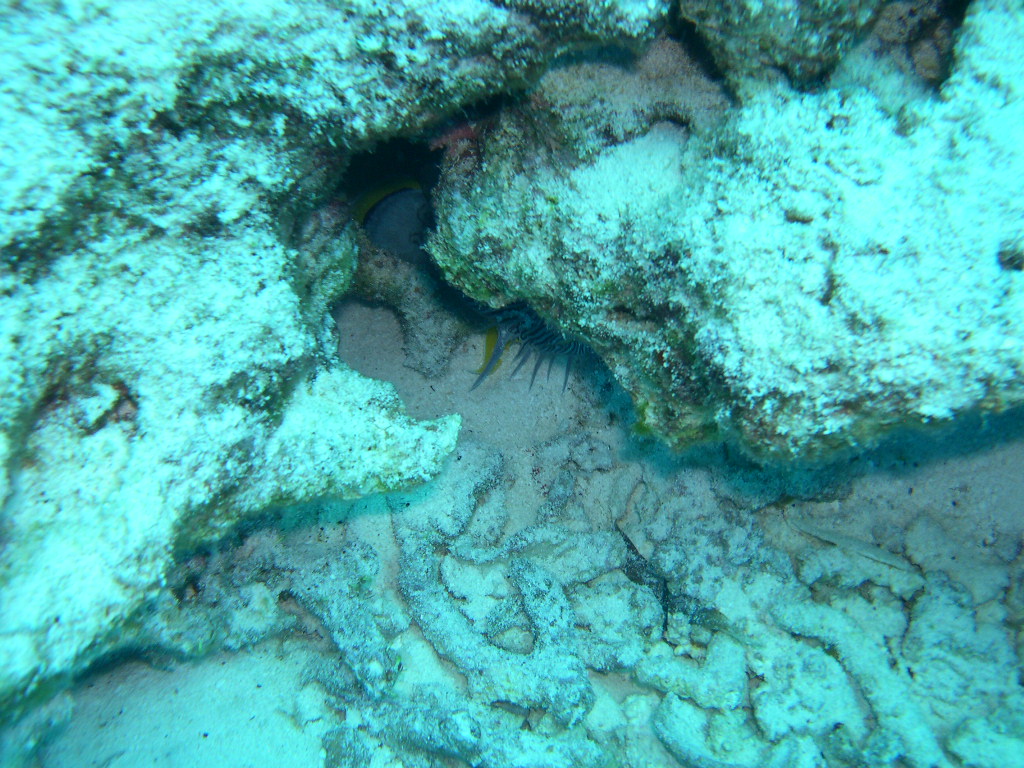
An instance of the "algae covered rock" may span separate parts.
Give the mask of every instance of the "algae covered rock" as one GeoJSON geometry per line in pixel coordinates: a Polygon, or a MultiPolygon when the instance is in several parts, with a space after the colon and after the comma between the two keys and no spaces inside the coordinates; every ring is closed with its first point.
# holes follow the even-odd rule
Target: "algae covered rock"
{"type": "Polygon", "coordinates": [[[817,0],[797,2],[788,0],[682,0],[679,9],[680,17],[695,24],[698,33],[705,41],[718,65],[733,82],[748,77],[759,78],[766,67],[778,68],[798,83],[808,83],[828,73],[855,43],[864,28],[872,19],[882,0],[817,0]]]}
{"type": "Polygon", "coordinates": [[[1024,19],[1008,2],[973,4],[962,35],[955,68],[939,99],[922,95],[894,115],[883,110],[871,87],[835,85],[817,94],[801,94],[775,83],[745,97],[720,123],[686,118],[709,91],[705,82],[669,95],[659,111],[650,111],[645,64],[620,65],[621,89],[633,89],[632,108],[587,100],[608,64],[579,63],[550,71],[525,103],[506,110],[479,144],[478,159],[452,164],[438,192],[439,228],[429,247],[448,277],[471,294],[495,306],[524,298],[561,329],[588,341],[634,398],[641,424],[677,445],[729,434],[756,454],[805,455],[868,441],[892,425],[941,420],[973,408],[1006,408],[1024,400],[1024,282],[1012,254],[1021,237],[1024,204],[1015,190],[1024,162],[1013,128],[1024,121],[1021,64],[1013,53],[1024,19]]]}
{"type": "Polygon", "coordinates": [[[191,244],[152,241],[96,260],[81,252],[55,260],[51,274],[30,286],[18,285],[4,301],[20,324],[4,329],[34,345],[30,356],[19,346],[9,347],[4,372],[22,374],[21,392],[7,379],[9,407],[25,394],[25,382],[50,382],[11,434],[18,445],[8,465],[11,490],[4,507],[5,546],[0,559],[4,597],[0,646],[5,661],[0,689],[5,698],[30,683],[73,669],[117,645],[120,625],[160,587],[173,550],[192,547],[227,533],[238,521],[274,505],[325,496],[356,496],[422,481],[438,470],[458,434],[458,417],[418,423],[405,416],[391,386],[360,377],[335,360],[318,365],[316,333],[305,324],[297,297],[287,281],[288,251],[261,237],[242,236],[191,244]]]}
{"type": "Polygon", "coordinates": [[[391,387],[356,375],[337,360],[329,308],[348,288],[356,265],[355,236],[337,191],[351,156],[378,141],[435,126],[468,102],[523,85],[564,46],[578,39],[646,39],[668,16],[668,3],[441,4],[422,2],[127,2],[90,0],[60,4],[16,4],[4,11],[0,143],[0,287],[0,500],[3,520],[0,705],[80,670],[91,660],[118,647],[124,622],[160,587],[173,553],[197,546],[268,507],[326,496],[346,497],[403,487],[434,475],[457,438],[457,416],[419,423],[407,418],[391,387]]]}

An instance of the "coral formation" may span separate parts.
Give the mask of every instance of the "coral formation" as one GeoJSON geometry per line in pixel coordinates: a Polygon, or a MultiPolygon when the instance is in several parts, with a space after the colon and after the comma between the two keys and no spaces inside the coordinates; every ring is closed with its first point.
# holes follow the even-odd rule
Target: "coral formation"
{"type": "Polygon", "coordinates": [[[945,4],[931,0],[917,0],[912,3],[896,0],[883,6],[873,27],[874,42],[879,48],[888,49],[904,72],[913,72],[925,80],[935,83],[941,82],[948,74],[952,44],[953,23],[945,11],[945,4]]]}
{"type": "MultiPolygon", "coordinates": [[[[1024,734],[1019,714],[1024,706],[1013,634],[1006,575],[1021,571],[963,530],[942,532],[929,512],[946,500],[934,492],[910,509],[881,498],[869,480],[839,502],[761,502],[780,493],[761,486],[753,496],[733,486],[732,472],[677,465],[652,472],[646,463],[612,460],[614,432],[592,425],[601,436],[564,436],[507,451],[466,438],[435,482],[406,492],[344,504],[325,500],[305,507],[298,517],[317,521],[313,528],[252,533],[240,546],[188,565],[176,577],[196,586],[181,602],[165,601],[142,625],[138,640],[188,652],[244,644],[289,628],[318,649],[306,675],[324,687],[330,707],[343,713],[323,738],[328,765],[358,765],[375,755],[413,766],[448,758],[482,765],[604,766],[695,765],[705,766],[1015,765],[1024,734]],[[523,484],[545,487],[564,475],[569,487],[537,507],[523,504],[523,484]],[[634,558],[641,558],[653,579],[638,578],[634,558]],[[545,468],[535,475],[515,468],[525,461],[545,468]]],[[[994,498],[983,484],[974,500],[1005,506],[1008,497],[994,498]]],[[[1020,521],[1006,521],[1008,538],[1020,532],[1020,521]]],[[[949,473],[939,465],[917,480],[949,473]]]]}
{"type": "Polygon", "coordinates": [[[173,552],[198,546],[269,506],[327,495],[351,496],[404,486],[431,476],[455,443],[457,416],[419,424],[407,418],[390,388],[357,376],[336,360],[329,308],[349,287],[355,266],[355,236],[344,207],[334,196],[350,156],[382,139],[421,130],[485,95],[520,86],[572,39],[644,39],[667,14],[667,3],[579,4],[469,3],[450,9],[423,2],[368,3],[224,2],[171,6],[164,3],[90,0],[53,6],[14,6],[4,11],[0,138],[3,202],[0,218],[3,299],[0,369],[0,483],[3,522],[0,702],[5,705],[126,642],[125,621],[157,592],[173,552]]]}
{"type": "Polygon", "coordinates": [[[1024,21],[1006,2],[973,4],[959,42],[956,66],[940,101],[917,89],[896,115],[887,113],[870,88],[849,79],[819,93],[804,95],[779,82],[749,93],[723,123],[691,118],[704,104],[725,105],[706,81],[678,79],[676,91],[663,92],[645,57],[632,67],[582,62],[551,70],[523,104],[507,108],[483,142],[480,162],[453,166],[438,191],[439,227],[429,247],[449,278],[475,297],[496,305],[523,298],[568,333],[588,340],[634,397],[642,424],[677,445],[728,434],[759,455],[813,454],[870,441],[891,425],[943,420],[971,408],[1004,408],[1024,400],[1020,274],[997,256],[1021,237],[1022,205],[1015,185],[1024,165],[1012,127],[1024,120],[1021,61],[1010,53],[1024,21]]]}
{"type": "Polygon", "coordinates": [[[779,69],[797,84],[809,84],[829,73],[839,60],[857,41],[862,30],[873,18],[882,0],[814,0],[796,3],[784,0],[681,0],[679,11],[680,17],[694,24],[720,68],[733,83],[741,87],[746,78],[763,79],[767,68],[779,69]]]}
{"type": "MultiPolygon", "coordinates": [[[[674,454],[629,427],[657,432],[677,448],[716,435],[783,460],[867,441],[887,427],[1019,404],[1024,356],[1024,205],[1018,197],[1024,70],[1012,47],[1024,31],[1018,0],[974,0],[948,67],[953,15],[933,2],[692,2],[584,0],[162,3],[85,0],[14,5],[4,12],[0,153],[0,764],[145,763],[176,703],[87,720],[71,708],[158,697],[190,676],[210,711],[265,673],[273,678],[255,738],[276,766],[309,765],[282,753],[281,726],[328,766],[893,766],[1018,766],[1024,742],[1024,590],[1017,422],[1004,417],[988,432],[967,420],[948,454],[914,434],[847,465],[750,462],[727,442],[674,454]],[[495,378],[470,393],[479,351],[417,248],[405,249],[424,200],[361,216],[349,171],[394,138],[432,146],[445,161],[432,254],[451,281],[495,309],[528,301],[538,346],[585,338],[609,366],[581,366],[564,393],[495,378]],[[394,310],[405,336],[405,355],[359,318],[389,310],[338,301],[353,294],[394,310]],[[109,686],[124,652],[163,670],[109,686]],[[225,650],[215,666],[251,665],[243,676],[205,677],[196,658],[225,650]],[[729,86],[706,73],[690,31],[700,37],[729,86]],[[368,359],[394,386],[356,373],[368,359]]],[[[242,731],[207,738],[228,749],[242,731]]]]}

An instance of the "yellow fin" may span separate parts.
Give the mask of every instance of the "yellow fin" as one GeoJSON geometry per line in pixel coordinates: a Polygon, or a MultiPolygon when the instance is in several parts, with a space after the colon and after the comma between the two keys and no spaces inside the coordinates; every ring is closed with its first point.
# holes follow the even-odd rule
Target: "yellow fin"
{"type": "MultiPolygon", "coordinates": [[[[482,374],[491,358],[493,354],[498,341],[499,329],[495,326],[488,330],[485,340],[484,356],[482,364],[475,372],[478,375],[482,374]]],[[[495,371],[500,367],[502,360],[499,357],[491,372],[495,371]]]]}
{"type": "Polygon", "coordinates": [[[409,178],[404,178],[391,181],[363,191],[355,200],[353,204],[352,213],[354,220],[361,225],[365,224],[366,218],[375,206],[389,196],[397,192],[408,189],[422,189],[421,185],[416,180],[409,178]]]}

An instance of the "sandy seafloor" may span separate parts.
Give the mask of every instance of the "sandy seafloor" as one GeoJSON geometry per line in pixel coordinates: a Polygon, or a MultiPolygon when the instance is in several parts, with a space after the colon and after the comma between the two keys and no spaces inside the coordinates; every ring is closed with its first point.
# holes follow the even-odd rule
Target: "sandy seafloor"
{"type": "MultiPolygon", "coordinates": [[[[695,545],[703,534],[732,552],[748,548],[783,553],[820,605],[840,611],[827,589],[863,594],[885,584],[887,571],[912,579],[939,578],[963,599],[950,603],[948,627],[966,620],[987,622],[1004,648],[1019,648],[1021,545],[1024,522],[1024,431],[1016,415],[966,420],[955,427],[891,440],[886,446],[792,478],[784,471],[762,470],[718,445],[681,457],[631,432],[628,400],[596,362],[579,367],[563,393],[561,364],[530,388],[528,370],[511,378],[508,363],[473,392],[469,390],[482,359],[484,335],[476,332],[462,341],[443,376],[429,380],[406,365],[398,322],[389,310],[352,301],[339,309],[342,359],[365,375],[393,382],[412,415],[427,418],[457,411],[464,418],[460,444],[496,449],[501,455],[506,536],[542,518],[593,531],[623,531],[643,557],[666,546],[640,518],[659,507],[694,516],[695,545]],[[853,564],[865,569],[847,584],[835,577],[816,580],[809,572],[841,571],[853,564]],[[564,484],[571,477],[569,493],[554,509],[548,499],[553,484],[564,484]]],[[[218,652],[192,662],[151,656],[112,662],[80,681],[71,692],[75,714],[39,757],[44,768],[218,765],[224,768],[320,766],[328,757],[321,740],[330,729],[368,714],[341,709],[307,668],[334,651],[315,628],[278,633],[235,652],[218,652]]],[[[965,640],[971,652],[954,658],[917,653],[916,670],[902,655],[897,677],[873,676],[869,660],[854,661],[842,647],[836,653],[864,706],[880,720],[904,690],[884,691],[887,679],[911,686],[916,698],[949,697],[923,716],[946,746],[959,725],[953,712],[981,715],[998,709],[1004,693],[991,681],[1004,673],[1007,689],[1021,685],[1017,657],[965,640]],[[962,659],[977,659],[980,692],[971,692],[973,670],[962,659]],[[960,680],[950,691],[928,678],[950,679],[960,680]]],[[[321,554],[355,539],[371,545],[381,562],[376,591],[398,595],[398,560],[389,508],[379,499],[321,507],[317,518],[289,518],[280,534],[253,530],[229,547],[252,547],[251,539],[270,536],[291,552],[314,545],[321,554]]],[[[597,700],[585,721],[592,734],[632,728],[627,765],[679,765],[642,721],[664,692],[641,684],[628,669],[589,673],[597,700]]],[[[393,642],[404,662],[392,695],[415,694],[418,682],[457,692],[465,685],[459,672],[435,653],[413,621],[393,642]]],[[[982,741],[972,765],[1024,765],[1013,744],[982,741]]],[[[465,614],[476,617],[500,596],[467,582],[458,600],[465,614]]],[[[711,551],[679,566],[691,579],[704,558],[710,581],[730,572],[711,551]]],[[[700,665],[703,650],[699,633],[665,651],[700,665]]],[[[794,675],[789,683],[798,699],[818,700],[813,678],[794,675]]],[[[756,591],[757,563],[746,562],[740,583],[756,591]]],[[[385,749],[373,763],[398,765],[385,749]]],[[[910,615],[919,593],[905,598],[904,613],[910,615]]],[[[916,587],[888,586],[890,592],[914,594],[916,587]]],[[[946,642],[938,626],[933,640],[937,648],[946,642]]],[[[763,676],[751,663],[750,685],[763,676]]],[[[395,514],[418,516],[415,504],[395,514]]],[[[898,627],[884,642],[900,642],[898,627]]]]}

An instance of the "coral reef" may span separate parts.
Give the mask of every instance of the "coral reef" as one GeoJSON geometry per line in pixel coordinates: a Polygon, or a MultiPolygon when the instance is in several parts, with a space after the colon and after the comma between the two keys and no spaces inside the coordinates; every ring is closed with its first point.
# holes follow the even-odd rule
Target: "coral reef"
{"type": "Polygon", "coordinates": [[[939,83],[947,76],[951,57],[953,24],[946,10],[946,4],[932,0],[918,0],[911,2],[896,0],[885,5],[881,10],[873,28],[873,39],[869,42],[881,49],[890,51],[902,71],[914,73],[927,81],[939,83]]]}
{"type": "Polygon", "coordinates": [[[614,460],[623,432],[598,425],[587,421],[588,436],[566,436],[509,449],[465,438],[436,481],[405,492],[344,503],[324,501],[305,506],[294,519],[315,520],[313,527],[253,533],[237,547],[187,565],[175,577],[195,586],[179,601],[166,601],[144,622],[139,639],[192,654],[202,648],[233,647],[288,630],[317,649],[305,675],[322,685],[338,719],[323,736],[327,766],[360,766],[373,755],[413,767],[450,759],[496,768],[512,764],[544,766],[898,766],[1017,765],[1024,737],[1024,692],[1019,681],[1019,599],[1009,594],[1009,577],[1022,584],[1021,569],[986,541],[1010,541],[1022,531],[1008,504],[1018,486],[997,493],[982,475],[976,490],[953,493],[971,511],[942,531],[933,511],[949,501],[934,479],[951,475],[941,462],[919,475],[906,464],[890,492],[905,497],[904,481],[926,488],[912,506],[881,496],[872,478],[853,478],[841,501],[781,501],[779,489],[737,487],[731,469],[614,460]],[[977,532],[979,509],[990,506],[1005,510],[1001,534],[977,532]],[[524,485],[541,490],[568,476],[567,489],[531,506],[524,485]]]}
{"type": "Polygon", "coordinates": [[[141,2],[15,3],[4,13],[0,139],[0,757],[4,766],[142,763],[171,743],[152,734],[183,729],[174,709],[201,701],[222,732],[189,734],[230,752],[233,737],[274,765],[368,766],[704,767],[1017,766],[1024,749],[1021,419],[967,420],[940,445],[910,431],[848,463],[752,462],[730,442],[784,460],[865,443],[889,427],[1007,408],[1024,396],[1024,203],[1020,199],[1023,62],[1013,54],[1024,27],[1018,0],[974,0],[947,69],[950,22],[935,3],[728,2],[577,0],[141,2]],[[495,375],[471,391],[481,347],[416,249],[389,254],[387,234],[408,235],[410,210],[361,229],[349,170],[394,138],[430,145],[446,158],[431,252],[451,282],[495,308],[525,301],[571,344],[587,341],[609,367],[582,360],[564,391],[495,375]],[[691,21],[729,85],[708,76],[678,15],[691,21]],[[122,653],[160,667],[160,674],[123,676],[122,653]],[[406,335],[404,355],[370,323],[379,317],[406,335]],[[123,695],[162,705],[111,713],[123,695]],[[194,699],[163,696],[189,679],[194,699]]]}
{"type": "Polygon", "coordinates": [[[1008,2],[973,3],[959,41],[955,66],[938,99],[913,86],[897,114],[888,113],[869,86],[849,78],[819,93],[804,95],[779,82],[750,91],[722,123],[694,118],[714,87],[688,73],[665,93],[643,57],[634,67],[582,62],[550,70],[524,103],[508,108],[480,144],[479,162],[453,164],[437,193],[439,228],[428,246],[449,278],[470,294],[495,306],[523,298],[568,334],[589,341],[634,398],[642,425],[680,446],[716,435],[733,436],[754,454],[786,457],[870,442],[890,426],[947,419],[971,408],[1001,409],[1022,402],[1024,358],[1021,272],[1010,266],[1024,211],[1015,185],[1024,165],[1013,128],[1024,120],[1021,61],[1011,53],[1024,19],[1008,2]],[[611,99],[599,98],[613,78],[619,85],[611,99]]]}
{"type": "Polygon", "coordinates": [[[861,32],[874,17],[882,0],[813,0],[795,3],[788,0],[682,0],[679,7],[679,16],[695,25],[698,34],[704,39],[717,65],[734,84],[742,89],[747,78],[763,79],[770,70],[782,70],[795,84],[810,84],[828,74],[846,52],[854,46],[861,32]]]}
{"type": "Polygon", "coordinates": [[[174,550],[187,550],[228,532],[239,520],[272,506],[326,495],[351,496],[404,486],[430,477],[455,443],[457,416],[419,424],[406,417],[389,387],[363,379],[337,362],[329,308],[348,288],[355,266],[355,235],[335,191],[351,155],[379,140],[436,125],[460,107],[487,95],[524,85],[536,70],[573,39],[645,38],[667,14],[667,3],[505,5],[469,3],[450,9],[423,2],[368,3],[222,2],[181,5],[89,1],[10,7],[4,15],[0,140],[3,204],[0,216],[3,304],[0,343],[0,483],[3,525],[0,702],[7,705],[126,642],[125,621],[157,592],[174,550]]]}

